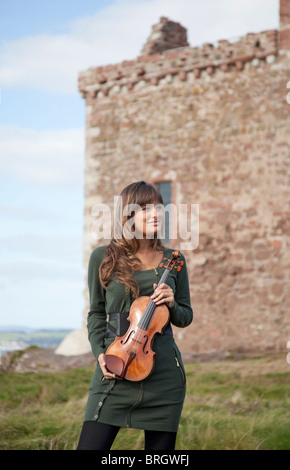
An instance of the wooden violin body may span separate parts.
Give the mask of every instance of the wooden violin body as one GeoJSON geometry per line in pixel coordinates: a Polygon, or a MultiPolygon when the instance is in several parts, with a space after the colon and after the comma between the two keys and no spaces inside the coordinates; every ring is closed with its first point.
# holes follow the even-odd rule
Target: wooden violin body
{"type": "MultiPolygon", "coordinates": [[[[105,355],[105,361],[108,370],[113,373],[120,379],[126,379],[132,381],[139,381],[144,379],[149,376],[153,369],[155,352],[151,349],[156,333],[162,333],[163,329],[169,321],[169,312],[168,307],[164,304],[156,305],[154,301],[148,296],[141,296],[134,301],[131,306],[128,318],[130,325],[125,335],[121,337],[116,337],[114,341],[108,348],[105,355]]],[[[176,261],[180,255],[178,250],[172,253],[173,257],[165,268],[157,287],[161,284],[166,282],[171,270],[175,267],[179,272],[184,261],[176,261]]],[[[158,266],[163,267],[163,262],[158,266]]]]}
{"type": "Polygon", "coordinates": [[[155,311],[147,330],[143,329],[138,326],[144,312],[150,301],[150,297],[143,296],[138,298],[132,303],[128,319],[130,322],[130,326],[124,336],[116,338],[114,342],[109,346],[105,355],[106,365],[111,372],[115,373],[118,378],[124,378],[131,381],[139,381],[149,376],[153,369],[154,365],[154,357],[155,353],[151,348],[156,333],[161,333],[163,329],[169,321],[169,310],[165,304],[155,307],[155,311]]]}

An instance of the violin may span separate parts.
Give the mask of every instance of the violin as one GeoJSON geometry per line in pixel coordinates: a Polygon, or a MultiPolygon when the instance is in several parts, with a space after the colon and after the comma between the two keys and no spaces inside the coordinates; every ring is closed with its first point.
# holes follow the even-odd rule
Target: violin
{"type": "MultiPolygon", "coordinates": [[[[121,337],[116,337],[114,341],[108,348],[105,355],[106,366],[109,371],[115,374],[117,379],[125,379],[131,381],[140,381],[146,378],[152,373],[154,366],[154,359],[155,353],[152,349],[153,342],[157,333],[162,333],[162,331],[168,323],[170,318],[168,307],[164,304],[156,305],[154,301],[147,296],[142,296],[135,299],[130,308],[128,319],[130,324],[126,333],[121,337]]],[[[180,271],[184,263],[183,261],[177,261],[180,256],[180,251],[174,251],[172,259],[163,258],[169,262],[165,267],[162,261],[159,266],[165,268],[160,280],[156,288],[161,284],[166,282],[170,273],[174,268],[180,271]]]]}

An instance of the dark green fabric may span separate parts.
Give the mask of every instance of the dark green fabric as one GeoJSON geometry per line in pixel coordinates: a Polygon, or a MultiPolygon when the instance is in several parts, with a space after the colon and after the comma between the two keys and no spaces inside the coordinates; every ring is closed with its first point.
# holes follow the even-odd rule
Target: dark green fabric
{"type": "MultiPolygon", "coordinates": [[[[186,377],[181,355],[173,336],[156,334],[152,348],[156,352],[153,372],[144,380],[140,382],[112,379],[104,379],[97,361],[96,369],[90,387],[88,400],[85,412],[84,420],[98,420],[107,424],[112,424],[117,426],[160,431],[166,430],[176,432],[178,427],[186,390],[186,377]]],[[[87,322],[89,339],[93,353],[96,359],[115,339],[106,337],[107,325],[107,314],[114,312],[129,312],[131,305],[135,299],[125,293],[125,286],[113,276],[108,285],[107,292],[102,286],[99,279],[99,267],[105,255],[106,246],[102,245],[93,250],[90,257],[88,271],[88,282],[90,298],[90,309],[87,322]]],[[[175,268],[171,271],[166,283],[173,289],[175,301],[174,306],[169,308],[171,324],[183,328],[192,323],[193,313],[191,304],[187,269],[185,257],[181,252],[180,260],[184,260],[184,265],[179,273],[175,268]]],[[[159,267],[143,271],[134,271],[133,275],[139,284],[140,290],[139,296],[151,296],[154,290],[153,283],[158,283],[165,269],[159,267]]],[[[164,252],[164,257],[171,259],[173,250],[169,248],[164,252]]]]}

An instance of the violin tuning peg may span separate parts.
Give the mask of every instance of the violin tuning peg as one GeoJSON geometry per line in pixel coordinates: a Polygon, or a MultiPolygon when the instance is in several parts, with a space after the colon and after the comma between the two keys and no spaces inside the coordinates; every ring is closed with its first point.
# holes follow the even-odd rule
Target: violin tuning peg
{"type": "Polygon", "coordinates": [[[181,271],[181,267],[179,265],[177,268],[177,271],[181,271]]]}
{"type": "Polygon", "coordinates": [[[184,265],[184,261],[180,261],[180,266],[183,266],[184,265]]]}

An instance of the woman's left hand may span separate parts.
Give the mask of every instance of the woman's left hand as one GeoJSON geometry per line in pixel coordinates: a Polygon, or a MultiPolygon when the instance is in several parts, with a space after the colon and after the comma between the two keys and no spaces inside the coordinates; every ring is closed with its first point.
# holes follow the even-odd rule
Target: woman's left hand
{"type": "Polygon", "coordinates": [[[151,297],[150,297],[156,304],[157,305],[164,303],[170,308],[174,306],[174,297],[173,290],[167,284],[163,283],[157,288],[157,284],[155,283],[154,282],[153,286],[155,290],[151,297]]]}

